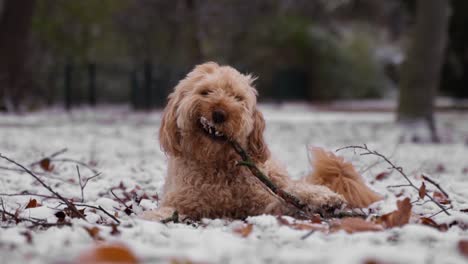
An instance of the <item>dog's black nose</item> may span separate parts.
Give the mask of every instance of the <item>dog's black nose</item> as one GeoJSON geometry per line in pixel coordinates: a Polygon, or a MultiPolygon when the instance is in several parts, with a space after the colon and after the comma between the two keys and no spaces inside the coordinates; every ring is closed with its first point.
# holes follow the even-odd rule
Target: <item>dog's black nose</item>
{"type": "Polygon", "coordinates": [[[212,118],[214,123],[223,123],[226,119],[227,116],[226,115],[225,111],[224,111],[220,109],[215,109],[212,114],[212,118]]]}

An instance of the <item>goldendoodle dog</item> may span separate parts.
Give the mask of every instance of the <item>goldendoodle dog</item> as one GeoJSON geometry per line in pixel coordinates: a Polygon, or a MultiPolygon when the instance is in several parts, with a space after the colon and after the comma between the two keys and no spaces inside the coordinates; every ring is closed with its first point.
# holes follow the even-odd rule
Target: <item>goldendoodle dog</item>
{"type": "Polygon", "coordinates": [[[294,215],[296,210],[273,195],[251,173],[246,167],[236,165],[240,158],[226,139],[235,140],[247,151],[260,169],[280,188],[294,195],[307,205],[309,211],[313,212],[325,208],[339,208],[346,204],[353,207],[365,207],[381,198],[367,187],[352,165],[341,158],[320,149],[314,149],[314,172],[300,180],[292,180],[280,163],[274,160],[264,139],[265,120],[257,107],[257,92],[253,85],[254,78],[249,75],[244,75],[231,67],[209,62],[197,66],[176,86],[174,92],[169,95],[169,100],[163,114],[159,135],[160,144],[168,158],[168,168],[159,209],[143,213],[143,219],[158,220],[171,216],[174,211],[191,219],[210,218],[243,218],[254,215],[269,214],[294,215]]]}

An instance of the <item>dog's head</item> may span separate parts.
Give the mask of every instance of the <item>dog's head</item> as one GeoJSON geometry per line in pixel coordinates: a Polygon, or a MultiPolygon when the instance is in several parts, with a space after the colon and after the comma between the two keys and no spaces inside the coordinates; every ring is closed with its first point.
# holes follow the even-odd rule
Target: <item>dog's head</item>
{"type": "Polygon", "coordinates": [[[169,101],[164,111],[159,137],[162,148],[170,156],[188,156],[201,159],[219,159],[231,149],[228,140],[234,140],[243,145],[256,161],[264,162],[268,157],[269,153],[263,138],[265,124],[262,114],[256,109],[256,91],[252,84],[254,80],[250,75],[244,75],[229,66],[220,66],[212,61],[198,66],[176,85],[174,92],[169,95],[169,101]]]}

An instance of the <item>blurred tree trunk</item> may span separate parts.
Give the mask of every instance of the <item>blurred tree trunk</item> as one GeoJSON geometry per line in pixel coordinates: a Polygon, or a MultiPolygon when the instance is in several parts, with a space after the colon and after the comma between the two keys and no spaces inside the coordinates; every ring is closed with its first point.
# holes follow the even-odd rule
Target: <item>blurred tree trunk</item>
{"type": "Polygon", "coordinates": [[[187,44],[189,59],[188,59],[191,65],[198,64],[202,63],[202,57],[200,45],[198,35],[198,18],[196,2],[193,0],[185,0],[185,7],[187,10],[187,23],[186,27],[187,35],[187,44]]]}
{"type": "Polygon", "coordinates": [[[416,23],[409,48],[406,61],[402,67],[402,82],[400,87],[398,111],[398,121],[404,123],[423,122],[428,125],[431,135],[431,140],[438,141],[434,117],[434,109],[435,99],[440,81],[440,77],[444,51],[446,47],[450,8],[449,0],[417,0],[417,6],[416,23]]]}
{"type": "Polygon", "coordinates": [[[2,13],[0,16],[0,109],[17,110],[21,100],[24,96],[27,90],[27,86],[31,80],[30,75],[26,69],[26,65],[28,58],[28,41],[35,4],[35,0],[5,0],[2,13]]]}

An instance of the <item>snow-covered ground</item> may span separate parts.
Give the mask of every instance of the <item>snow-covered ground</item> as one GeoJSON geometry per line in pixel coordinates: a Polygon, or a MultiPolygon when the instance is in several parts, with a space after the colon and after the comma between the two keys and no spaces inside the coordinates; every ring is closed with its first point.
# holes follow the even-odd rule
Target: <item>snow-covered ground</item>
{"type": "MultiPolygon", "coordinates": [[[[134,113],[124,108],[79,109],[68,114],[57,110],[49,110],[22,116],[14,115],[0,115],[0,153],[26,165],[64,148],[66,152],[56,157],[84,162],[103,174],[89,181],[84,191],[84,202],[90,205],[102,206],[120,219],[119,233],[111,232],[111,219],[102,212],[85,209],[87,221],[71,218],[72,226],[28,229],[29,223],[23,222],[16,224],[2,221],[0,231],[0,263],[70,263],[97,243],[117,241],[126,244],[143,263],[183,263],[175,261],[186,260],[196,263],[365,263],[372,260],[382,263],[467,263],[468,259],[462,255],[457,247],[459,240],[468,239],[468,213],[459,211],[468,207],[468,113],[444,113],[437,117],[444,144],[415,144],[401,141],[400,130],[394,126],[392,113],[342,113],[317,111],[307,106],[295,105],[277,106],[265,105],[261,107],[267,122],[266,138],[275,156],[286,164],[292,177],[299,177],[310,170],[306,146],[320,146],[333,150],[339,147],[366,143],[369,147],[386,155],[405,170],[418,187],[421,183],[420,174],[424,172],[440,183],[449,194],[453,209],[450,217],[442,213],[432,218],[439,223],[458,223],[445,232],[414,223],[380,232],[364,232],[348,234],[343,231],[328,234],[317,231],[306,239],[300,239],[308,230],[297,230],[280,223],[274,216],[257,216],[248,218],[245,222],[253,224],[253,231],[244,238],[236,231],[247,224],[241,221],[205,220],[194,225],[150,222],[138,219],[135,215],[125,215],[123,206],[110,193],[111,188],[123,200],[128,193],[142,200],[132,206],[134,212],[156,208],[165,173],[166,159],[158,146],[157,131],[160,120],[160,112],[134,113]],[[99,226],[98,242],[93,239],[83,227],[99,226]]],[[[27,195],[9,197],[5,194],[18,194],[25,191],[42,194],[51,195],[29,175],[4,169],[13,165],[2,160],[0,166],[0,192],[6,211],[19,213],[20,217],[47,218],[52,224],[58,220],[55,214],[59,209],[57,200],[27,195]],[[30,198],[35,198],[42,206],[24,210],[30,198]]],[[[376,181],[375,176],[387,169],[388,165],[379,161],[376,157],[355,155],[352,151],[339,152],[353,162],[376,191],[384,195],[385,199],[373,206],[375,212],[382,214],[395,210],[397,200],[407,196],[413,201],[417,200],[418,193],[409,188],[386,188],[390,185],[405,184],[404,179],[395,172],[385,179],[376,181]]],[[[52,161],[53,171],[47,174],[38,166],[33,167],[44,180],[63,196],[79,201],[81,197],[76,168],[74,162],[52,161]]],[[[428,216],[440,210],[432,203],[413,206],[413,213],[428,216]]],[[[80,166],[81,177],[85,179],[95,174],[84,166],[80,166]]],[[[429,192],[435,189],[432,185],[426,184],[429,192]]]]}

